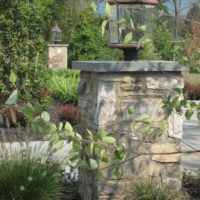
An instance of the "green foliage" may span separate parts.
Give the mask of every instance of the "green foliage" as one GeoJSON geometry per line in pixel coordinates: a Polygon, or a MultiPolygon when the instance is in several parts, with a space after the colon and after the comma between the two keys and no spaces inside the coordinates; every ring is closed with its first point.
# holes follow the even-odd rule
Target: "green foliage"
{"type": "Polygon", "coordinates": [[[33,3],[28,3],[24,0],[2,0],[0,3],[0,28],[1,26],[0,35],[0,74],[1,80],[0,87],[0,91],[5,97],[12,91],[14,86],[13,82],[15,82],[16,87],[18,87],[19,91],[23,93],[25,88],[31,93],[36,90],[42,87],[44,82],[43,73],[42,67],[38,65],[40,55],[44,53],[44,48],[46,43],[44,39],[48,22],[41,13],[34,5],[33,3]],[[17,83],[15,79],[14,72],[18,78],[17,83]]]}
{"type": "Polygon", "coordinates": [[[118,50],[111,50],[108,46],[108,39],[107,35],[103,38],[101,34],[101,21],[99,17],[93,13],[93,11],[90,7],[87,7],[80,13],[79,18],[79,22],[72,27],[71,26],[70,39],[69,44],[71,48],[71,50],[69,54],[70,58],[70,60],[103,60],[101,59],[109,60],[118,59],[122,56],[121,55],[118,50]]]}
{"type": "Polygon", "coordinates": [[[144,60],[148,60],[159,59],[159,55],[160,54],[156,53],[156,50],[153,40],[151,39],[144,41],[144,43],[143,40],[145,38],[143,38],[138,42],[142,42],[144,47],[143,48],[139,53],[139,59],[144,60]]]}
{"type": "Polygon", "coordinates": [[[165,186],[151,178],[143,177],[139,177],[137,178],[133,178],[132,183],[128,191],[128,200],[181,200],[186,199],[179,191],[171,190],[166,186],[165,186]]]}
{"type": "Polygon", "coordinates": [[[181,89],[177,89],[179,88],[175,89],[175,96],[174,94],[172,98],[170,95],[166,97],[163,101],[167,110],[168,114],[171,114],[174,110],[181,115],[184,114],[187,120],[190,120],[192,116],[196,113],[196,116],[199,121],[200,121],[200,103],[192,101],[188,101],[188,96],[187,92],[185,92],[181,89]]]}
{"type": "Polygon", "coordinates": [[[189,10],[187,14],[187,18],[191,20],[199,21],[200,19],[200,4],[196,3],[189,9],[189,10]]]}
{"type": "Polygon", "coordinates": [[[105,10],[105,17],[109,19],[110,17],[111,19],[111,8],[109,3],[107,2],[106,1],[105,10]]]}
{"type": "Polygon", "coordinates": [[[0,199],[3,200],[28,200],[26,199],[33,200],[58,200],[61,198],[62,190],[62,178],[61,174],[62,174],[61,166],[58,164],[53,162],[49,162],[47,158],[35,158],[31,155],[32,151],[30,149],[22,150],[18,152],[8,152],[7,156],[0,160],[0,199]]]}
{"type": "MultiPolygon", "coordinates": [[[[106,132],[102,129],[100,129],[95,133],[88,130],[84,135],[80,135],[79,133],[75,132],[73,128],[69,122],[65,123],[61,122],[57,125],[51,122],[50,115],[46,112],[41,113],[41,115],[35,117],[35,109],[32,109],[32,105],[28,104],[29,108],[24,109],[24,113],[31,122],[32,129],[36,132],[44,135],[44,139],[52,141],[58,149],[62,148],[65,140],[72,144],[72,148],[70,152],[70,156],[68,162],[68,164],[74,167],[86,169],[93,170],[97,177],[98,178],[102,178],[103,176],[101,169],[102,164],[113,171],[113,174],[119,177],[122,175],[121,166],[122,163],[126,162],[128,155],[126,151],[127,146],[124,141],[119,145],[114,137],[106,132]]],[[[166,122],[160,123],[160,127],[156,128],[152,127],[151,126],[152,121],[150,117],[146,115],[142,115],[138,121],[133,122],[133,126],[140,123],[144,126],[145,130],[144,129],[145,138],[141,139],[149,139],[145,141],[154,141],[161,136],[163,131],[165,131],[166,127],[166,122]]],[[[131,114],[135,114],[134,110],[130,108],[128,111],[131,114]]]]}
{"type": "Polygon", "coordinates": [[[77,91],[79,79],[79,71],[67,69],[68,70],[61,70],[57,71],[49,70],[48,72],[49,76],[48,80],[47,85],[48,90],[50,91],[53,97],[62,101],[63,102],[70,102],[77,103],[78,101],[78,96],[77,91]]]}
{"type": "Polygon", "coordinates": [[[44,11],[46,12],[47,8],[51,14],[51,26],[55,25],[57,22],[62,31],[62,38],[64,43],[69,43],[70,41],[70,35],[71,29],[74,25],[78,23],[80,19],[79,18],[79,14],[81,10],[85,7],[85,4],[89,1],[85,0],[75,0],[77,1],[71,0],[46,0],[47,3],[44,6],[43,1],[39,0],[37,0],[39,5],[43,4],[42,6],[44,11]]]}
{"type": "Polygon", "coordinates": [[[174,52],[174,48],[173,43],[169,42],[173,40],[174,40],[174,36],[172,32],[168,29],[169,25],[167,19],[163,16],[162,12],[155,17],[155,21],[153,39],[155,47],[155,51],[158,52],[160,59],[169,60],[173,60],[174,52]]]}
{"type": "Polygon", "coordinates": [[[180,18],[176,18],[176,16],[171,16],[165,3],[167,1],[163,0],[159,2],[158,11],[155,17],[154,28],[153,40],[157,57],[157,58],[165,60],[177,60],[181,65],[190,66],[194,73],[199,71],[199,54],[198,50],[199,48],[199,44],[197,40],[199,31],[198,29],[198,25],[192,22],[192,17],[195,21],[199,17],[198,12],[199,7],[196,3],[189,11],[187,17],[190,20],[184,20],[180,18]],[[177,20],[175,23],[175,19],[177,20]]]}
{"type": "Polygon", "coordinates": [[[120,57],[117,51],[110,50],[107,46],[107,39],[100,37],[100,19],[88,8],[84,9],[86,1],[80,0],[72,1],[74,0],[47,0],[43,1],[37,0],[33,1],[17,0],[2,0],[0,3],[0,59],[0,92],[3,98],[1,98],[2,103],[14,89],[18,89],[19,97],[20,101],[28,100],[29,101],[38,96],[38,92],[47,91],[47,86],[49,86],[53,91],[55,98],[64,98],[64,101],[77,101],[77,93],[74,91],[76,83],[68,84],[68,94],[64,94],[66,90],[64,81],[59,85],[55,83],[56,78],[50,77],[52,84],[45,84],[48,83],[47,73],[44,65],[39,64],[43,62],[46,43],[46,41],[50,39],[50,29],[57,21],[63,31],[63,42],[69,43],[71,47],[70,56],[69,54],[70,60],[95,59],[114,59],[120,57]],[[59,86],[54,90],[50,85],[59,86]]]}
{"type": "Polygon", "coordinates": [[[18,96],[18,91],[16,90],[14,90],[9,97],[5,103],[7,105],[9,105],[16,104],[18,96]]]}
{"type": "Polygon", "coordinates": [[[5,88],[5,84],[3,87],[1,92],[4,98],[2,100],[2,104],[5,99],[10,93],[9,89],[14,92],[9,96],[9,98],[6,102],[6,104],[16,104],[17,98],[19,103],[21,102],[28,101],[32,101],[36,99],[39,99],[43,101],[45,101],[46,100],[40,98],[39,93],[40,93],[47,90],[47,84],[49,77],[48,72],[46,68],[46,66],[40,64],[34,63],[30,63],[25,66],[21,67],[17,67],[13,70],[11,70],[8,81],[8,85],[6,85],[10,88],[5,88]]]}

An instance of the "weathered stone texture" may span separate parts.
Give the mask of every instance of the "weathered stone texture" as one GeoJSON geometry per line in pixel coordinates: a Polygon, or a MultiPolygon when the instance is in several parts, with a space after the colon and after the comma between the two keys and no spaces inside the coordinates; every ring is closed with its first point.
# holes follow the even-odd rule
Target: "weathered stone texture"
{"type": "Polygon", "coordinates": [[[155,89],[160,90],[158,89],[164,90],[164,89],[168,90],[174,88],[183,88],[184,86],[184,84],[181,77],[174,76],[168,77],[166,75],[162,75],[158,76],[154,75],[155,76],[150,76],[146,78],[146,85],[148,89],[155,89]]]}
{"type": "Polygon", "coordinates": [[[121,181],[116,181],[109,170],[105,171],[107,182],[95,182],[94,177],[90,177],[90,172],[80,176],[81,187],[80,191],[84,200],[90,200],[91,196],[98,199],[125,199],[124,191],[128,188],[129,179],[133,175],[144,175],[158,178],[161,182],[169,185],[173,188],[180,188],[181,184],[181,172],[179,163],[180,159],[178,140],[182,138],[182,122],[180,117],[174,112],[169,118],[166,111],[163,107],[163,96],[172,93],[173,88],[183,88],[183,79],[180,73],[168,72],[168,77],[160,72],[143,72],[115,73],[105,73],[81,72],[81,80],[79,84],[79,104],[80,108],[79,119],[79,130],[83,133],[88,129],[96,130],[100,128],[104,128],[109,133],[116,137],[119,142],[125,141],[127,143],[129,156],[135,158],[131,160],[123,165],[123,173],[121,181]],[[148,114],[153,120],[149,126],[138,122],[134,128],[130,127],[131,121],[139,120],[142,114],[148,114]],[[151,135],[145,134],[145,129],[149,128],[152,126],[156,129],[151,135]],[[161,132],[160,125],[164,120],[167,124],[167,129],[161,132]],[[137,111],[135,115],[130,115],[127,108],[133,108],[137,111]],[[89,179],[89,182],[84,179],[89,179]],[[94,197],[94,192],[96,196],[94,197]]]}
{"type": "Polygon", "coordinates": [[[182,117],[175,112],[171,112],[173,113],[169,116],[168,121],[168,133],[169,137],[180,139],[182,138],[182,132],[183,130],[182,131],[183,126],[182,128],[183,121],[182,117]]]}
{"type": "Polygon", "coordinates": [[[68,55],[68,49],[67,45],[48,45],[47,50],[47,63],[49,68],[56,69],[56,70],[59,69],[66,69],[68,66],[68,61],[67,63],[68,55]]]}

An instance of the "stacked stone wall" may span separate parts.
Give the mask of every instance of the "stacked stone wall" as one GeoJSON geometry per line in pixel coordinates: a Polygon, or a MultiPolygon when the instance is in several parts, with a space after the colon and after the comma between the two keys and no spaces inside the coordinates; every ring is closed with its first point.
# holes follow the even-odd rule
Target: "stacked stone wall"
{"type": "Polygon", "coordinates": [[[163,103],[163,97],[166,95],[174,95],[173,88],[183,88],[183,79],[180,72],[168,72],[168,75],[158,72],[103,73],[87,72],[81,72],[81,80],[79,84],[79,104],[80,108],[79,119],[79,132],[83,134],[88,129],[95,131],[103,127],[107,132],[117,138],[118,143],[125,142],[128,144],[128,151],[129,157],[136,158],[130,160],[123,165],[123,173],[120,179],[114,178],[109,170],[105,171],[106,175],[106,179],[99,182],[96,181],[92,172],[88,171],[84,171],[80,172],[80,180],[81,184],[80,191],[84,200],[107,199],[125,199],[126,191],[129,186],[130,177],[136,175],[151,176],[168,185],[173,189],[179,189],[181,185],[180,153],[180,140],[182,137],[182,121],[180,116],[174,113],[169,117],[163,103]],[[138,123],[134,128],[130,128],[130,124],[134,121],[139,119],[142,114],[149,115],[152,119],[151,126],[158,127],[159,131],[160,123],[167,122],[167,128],[153,140],[144,136],[144,128],[142,123],[138,123]],[[129,107],[135,109],[135,115],[130,115],[128,112],[129,107]]]}

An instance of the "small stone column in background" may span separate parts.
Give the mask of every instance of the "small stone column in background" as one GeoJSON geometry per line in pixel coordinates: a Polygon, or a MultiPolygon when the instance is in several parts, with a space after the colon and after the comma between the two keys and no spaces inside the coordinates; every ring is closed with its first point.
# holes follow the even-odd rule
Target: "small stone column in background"
{"type": "Polygon", "coordinates": [[[68,45],[66,44],[49,44],[47,47],[47,63],[49,68],[56,69],[66,69],[68,66],[68,45]]]}
{"type": "Polygon", "coordinates": [[[79,85],[79,104],[80,108],[79,119],[79,130],[83,135],[87,129],[95,131],[102,127],[119,141],[125,140],[128,145],[128,153],[131,158],[139,154],[135,159],[130,160],[123,165],[123,174],[121,178],[117,179],[108,173],[106,179],[102,181],[97,181],[93,172],[85,170],[80,172],[80,190],[83,200],[97,200],[95,199],[120,200],[125,199],[127,189],[128,189],[131,175],[141,175],[153,177],[168,185],[171,189],[180,189],[182,180],[180,161],[180,140],[182,137],[182,121],[180,116],[174,113],[169,117],[163,105],[163,98],[165,95],[174,94],[173,88],[183,88],[184,84],[183,78],[181,74],[181,68],[177,62],[167,61],[153,61],[111,62],[73,62],[73,69],[81,69],[81,79],[79,85]],[[140,123],[133,129],[130,129],[131,122],[140,118],[144,114],[150,116],[153,121],[151,125],[158,128],[158,134],[155,138],[148,135],[144,136],[144,124],[140,123]],[[160,125],[165,121],[168,127],[159,135],[160,125]],[[128,108],[134,108],[137,113],[133,116],[128,114],[128,108]]]}

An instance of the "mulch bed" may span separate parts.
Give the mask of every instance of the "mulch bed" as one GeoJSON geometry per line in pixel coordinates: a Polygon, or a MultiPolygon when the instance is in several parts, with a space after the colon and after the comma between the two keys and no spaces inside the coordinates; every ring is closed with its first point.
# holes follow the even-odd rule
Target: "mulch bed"
{"type": "Polygon", "coordinates": [[[183,187],[186,192],[190,195],[190,200],[200,200],[200,179],[190,177],[183,183],[183,187]]]}

